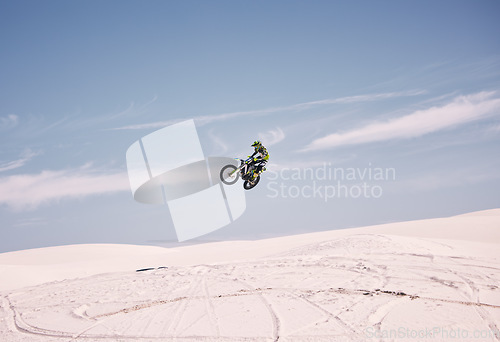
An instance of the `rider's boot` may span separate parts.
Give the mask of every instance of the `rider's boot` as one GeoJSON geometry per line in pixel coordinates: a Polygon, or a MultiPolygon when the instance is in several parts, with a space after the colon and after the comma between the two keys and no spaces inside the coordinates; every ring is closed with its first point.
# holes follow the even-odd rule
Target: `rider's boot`
{"type": "Polygon", "coordinates": [[[252,175],[251,180],[253,182],[259,174],[259,173],[254,171],[252,175]]]}

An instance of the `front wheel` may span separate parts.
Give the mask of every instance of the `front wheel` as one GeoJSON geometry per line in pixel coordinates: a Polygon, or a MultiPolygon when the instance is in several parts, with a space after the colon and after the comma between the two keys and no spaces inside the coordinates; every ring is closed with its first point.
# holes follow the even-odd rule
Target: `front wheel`
{"type": "Polygon", "coordinates": [[[223,167],[220,172],[220,178],[223,183],[227,185],[231,185],[236,183],[238,179],[239,172],[236,172],[237,168],[236,166],[230,164],[223,167]]]}
{"type": "Polygon", "coordinates": [[[260,179],[260,175],[258,175],[253,181],[247,180],[245,181],[243,185],[245,190],[249,190],[256,186],[259,183],[260,179]]]}

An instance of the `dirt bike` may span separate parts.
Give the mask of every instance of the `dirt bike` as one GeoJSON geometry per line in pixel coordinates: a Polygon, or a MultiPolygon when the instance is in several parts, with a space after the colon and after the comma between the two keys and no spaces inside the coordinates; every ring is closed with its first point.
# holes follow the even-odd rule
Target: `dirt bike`
{"type": "Polygon", "coordinates": [[[251,157],[245,160],[237,158],[235,159],[240,161],[240,166],[238,167],[230,164],[223,167],[220,172],[220,178],[223,183],[229,185],[236,184],[240,175],[244,182],[243,186],[245,190],[250,190],[258,184],[260,180],[260,175],[255,173],[257,168],[252,164],[253,158],[251,157]]]}

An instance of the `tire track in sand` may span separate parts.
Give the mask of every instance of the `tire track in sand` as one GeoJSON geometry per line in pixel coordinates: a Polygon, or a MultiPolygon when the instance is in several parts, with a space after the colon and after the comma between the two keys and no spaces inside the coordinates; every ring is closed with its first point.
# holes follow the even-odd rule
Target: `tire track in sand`
{"type": "Polygon", "coordinates": [[[241,284],[245,287],[251,292],[257,294],[258,297],[267,309],[271,317],[273,325],[273,331],[272,338],[274,342],[279,341],[281,332],[281,326],[280,319],[275,311],[272,306],[271,302],[266,299],[263,294],[261,290],[255,288],[246,282],[238,279],[237,282],[241,284]]]}

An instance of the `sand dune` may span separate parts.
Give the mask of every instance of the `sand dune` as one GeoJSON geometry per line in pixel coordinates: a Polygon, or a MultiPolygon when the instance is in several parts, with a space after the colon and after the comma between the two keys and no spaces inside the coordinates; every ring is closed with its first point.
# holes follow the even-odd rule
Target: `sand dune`
{"type": "Polygon", "coordinates": [[[79,245],[47,248],[0,254],[0,341],[76,341],[80,340],[137,341],[195,341],[320,341],[459,340],[500,341],[500,209],[495,209],[447,218],[406,222],[253,241],[221,242],[168,249],[148,246],[106,245],[79,245]]]}

